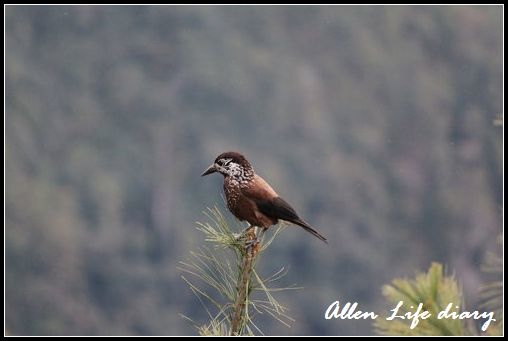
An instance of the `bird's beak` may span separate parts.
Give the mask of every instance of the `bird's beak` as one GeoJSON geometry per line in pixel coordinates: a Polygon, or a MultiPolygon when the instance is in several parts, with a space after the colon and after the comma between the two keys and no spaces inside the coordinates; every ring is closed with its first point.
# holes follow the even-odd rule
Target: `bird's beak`
{"type": "Polygon", "coordinates": [[[217,168],[216,168],[215,164],[213,164],[207,168],[201,175],[201,176],[205,176],[211,174],[215,172],[217,172],[217,168]]]}

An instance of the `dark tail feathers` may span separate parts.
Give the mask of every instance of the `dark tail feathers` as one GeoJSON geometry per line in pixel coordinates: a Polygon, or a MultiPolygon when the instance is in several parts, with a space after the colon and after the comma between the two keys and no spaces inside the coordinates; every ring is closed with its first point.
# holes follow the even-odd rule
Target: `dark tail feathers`
{"type": "Polygon", "coordinates": [[[291,222],[300,226],[310,233],[324,242],[328,244],[327,241],[328,240],[317,231],[304,221],[300,219],[299,220],[295,220],[291,221],[291,222]]]}

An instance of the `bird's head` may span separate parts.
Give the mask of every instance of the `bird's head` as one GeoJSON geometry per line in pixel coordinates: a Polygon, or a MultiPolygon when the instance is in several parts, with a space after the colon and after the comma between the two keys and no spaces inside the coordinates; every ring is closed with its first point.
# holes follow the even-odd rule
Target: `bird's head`
{"type": "Polygon", "coordinates": [[[253,176],[254,172],[252,167],[246,158],[241,154],[237,152],[226,152],[221,154],[215,159],[214,163],[205,170],[201,175],[202,176],[208,175],[217,172],[221,174],[225,177],[229,176],[236,177],[240,179],[246,179],[253,176]]]}

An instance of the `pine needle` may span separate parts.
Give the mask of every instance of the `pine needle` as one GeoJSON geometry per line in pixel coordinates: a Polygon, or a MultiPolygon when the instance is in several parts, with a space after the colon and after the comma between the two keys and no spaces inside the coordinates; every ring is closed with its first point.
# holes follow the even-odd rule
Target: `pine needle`
{"type": "MultiPolygon", "coordinates": [[[[200,335],[229,335],[232,331],[232,322],[233,311],[239,308],[237,301],[240,287],[238,282],[241,272],[246,270],[241,267],[249,255],[245,245],[245,239],[239,238],[233,232],[230,226],[217,206],[204,210],[206,222],[196,222],[196,229],[204,234],[204,241],[208,244],[190,252],[190,258],[186,261],[179,262],[178,269],[192,278],[181,276],[190,289],[200,302],[210,321],[200,325],[186,315],[180,314],[180,316],[193,324],[200,335]]],[[[278,225],[272,229],[273,233],[268,237],[264,234],[260,241],[258,248],[251,261],[252,271],[243,274],[248,276],[244,302],[241,306],[243,310],[240,321],[240,325],[234,334],[245,335],[264,334],[255,321],[256,315],[265,314],[270,316],[275,320],[288,327],[294,320],[284,312],[288,310],[275,299],[272,293],[289,290],[302,289],[295,286],[285,287],[273,286],[285,276],[288,270],[284,267],[263,279],[258,273],[255,267],[260,258],[284,227],[278,225]]],[[[237,222],[234,230],[242,231],[243,227],[237,222]]]]}

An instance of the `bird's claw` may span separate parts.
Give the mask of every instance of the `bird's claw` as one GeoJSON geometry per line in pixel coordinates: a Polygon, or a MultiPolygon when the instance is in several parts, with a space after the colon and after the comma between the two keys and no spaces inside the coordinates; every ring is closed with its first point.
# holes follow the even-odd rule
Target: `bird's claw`
{"type": "Polygon", "coordinates": [[[233,233],[233,235],[237,241],[240,241],[248,238],[252,239],[252,237],[253,235],[255,239],[256,233],[256,231],[254,226],[249,226],[240,233],[233,233]]]}
{"type": "Polygon", "coordinates": [[[256,238],[248,240],[245,242],[245,246],[247,250],[248,249],[258,244],[259,244],[259,240],[256,238]]]}
{"type": "Polygon", "coordinates": [[[237,238],[237,240],[245,242],[244,243],[245,249],[250,256],[254,255],[258,250],[259,241],[257,237],[257,230],[255,226],[250,226],[244,230],[237,238]]]}
{"type": "Polygon", "coordinates": [[[260,243],[256,236],[254,239],[250,239],[245,242],[245,249],[246,253],[249,258],[254,258],[257,253],[259,252],[259,245],[260,243]]]}

